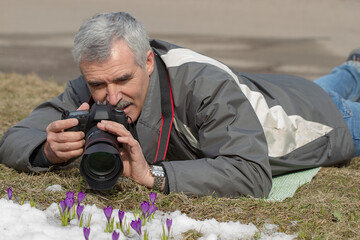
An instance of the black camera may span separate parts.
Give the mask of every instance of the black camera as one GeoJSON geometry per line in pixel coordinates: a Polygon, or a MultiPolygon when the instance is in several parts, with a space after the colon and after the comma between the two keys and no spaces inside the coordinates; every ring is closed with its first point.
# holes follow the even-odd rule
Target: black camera
{"type": "Polygon", "coordinates": [[[76,126],[68,129],[65,131],[82,131],[86,134],[84,151],[80,165],[80,171],[91,189],[98,190],[107,190],[112,188],[116,183],[123,170],[123,163],[120,154],[122,144],[118,142],[115,135],[98,129],[97,123],[103,120],[110,120],[124,125],[126,129],[129,129],[128,118],[123,111],[113,108],[106,102],[98,102],[94,103],[89,111],[81,111],[65,112],[61,119],[77,118],[80,123],[76,126]]]}

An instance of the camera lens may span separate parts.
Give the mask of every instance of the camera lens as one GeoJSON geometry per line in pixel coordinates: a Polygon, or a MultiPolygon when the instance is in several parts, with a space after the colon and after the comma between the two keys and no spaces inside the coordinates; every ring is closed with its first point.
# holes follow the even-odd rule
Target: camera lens
{"type": "Polygon", "coordinates": [[[99,176],[105,176],[109,174],[114,171],[116,162],[116,159],[114,155],[109,153],[103,152],[99,152],[91,154],[90,154],[87,159],[88,169],[94,174],[99,176]]]}
{"type": "Polygon", "coordinates": [[[85,145],[85,150],[80,165],[80,171],[83,176],[91,189],[98,190],[107,190],[111,188],[115,185],[117,180],[123,171],[123,164],[120,155],[120,150],[122,145],[116,140],[116,136],[107,132],[98,129],[97,126],[93,126],[88,132],[86,136],[85,145]]]}

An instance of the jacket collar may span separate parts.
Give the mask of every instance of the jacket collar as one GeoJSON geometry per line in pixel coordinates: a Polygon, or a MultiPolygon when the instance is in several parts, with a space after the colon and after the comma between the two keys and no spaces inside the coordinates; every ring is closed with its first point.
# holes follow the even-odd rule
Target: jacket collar
{"type": "Polygon", "coordinates": [[[138,120],[137,119],[136,128],[137,132],[139,141],[145,157],[149,163],[154,162],[157,148],[158,141],[161,125],[161,98],[159,78],[158,69],[155,63],[153,72],[151,75],[148,89],[147,94],[143,108],[138,120]]]}

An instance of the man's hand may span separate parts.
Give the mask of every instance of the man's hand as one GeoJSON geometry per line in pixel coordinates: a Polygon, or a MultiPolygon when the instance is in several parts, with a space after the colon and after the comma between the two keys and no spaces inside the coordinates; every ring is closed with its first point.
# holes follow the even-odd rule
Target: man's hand
{"type": "MultiPolygon", "coordinates": [[[[68,119],[55,121],[49,124],[46,129],[47,133],[47,140],[44,145],[44,152],[46,157],[50,163],[54,164],[58,164],[66,162],[71,159],[80,156],[83,152],[83,147],[85,143],[84,136],[85,136],[84,132],[78,131],[79,132],[70,131],[66,132],[65,130],[72,127],[76,126],[78,124],[78,120],[74,118],[75,119],[68,119]]],[[[76,110],[88,110],[90,106],[86,103],[84,103],[76,110]]]]}
{"type": "Polygon", "coordinates": [[[97,126],[100,130],[106,131],[118,136],[117,140],[124,145],[120,154],[123,162],[124,167],[123,176],[131,178],[136,182],[147,187],[152,188],[154,182],[154,178],[150,172],[148,164],[143,154],[142,150],[138,141],[134,139],[131,133],[121,124],[115,122],[102,120],[97,126]]]}

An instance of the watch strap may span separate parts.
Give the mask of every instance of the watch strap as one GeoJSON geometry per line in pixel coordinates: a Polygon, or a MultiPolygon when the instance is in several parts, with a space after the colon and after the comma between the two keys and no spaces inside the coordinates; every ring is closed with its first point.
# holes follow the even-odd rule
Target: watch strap
{"type": "Polygon", "coordinates": [[[161,188],[163,181],[165,177],[165,172],[162,166],[150,166],[150,169],[151,173],[153,176],[154,177],[153,190],[160,191],[161,191],[161,188]]]}

